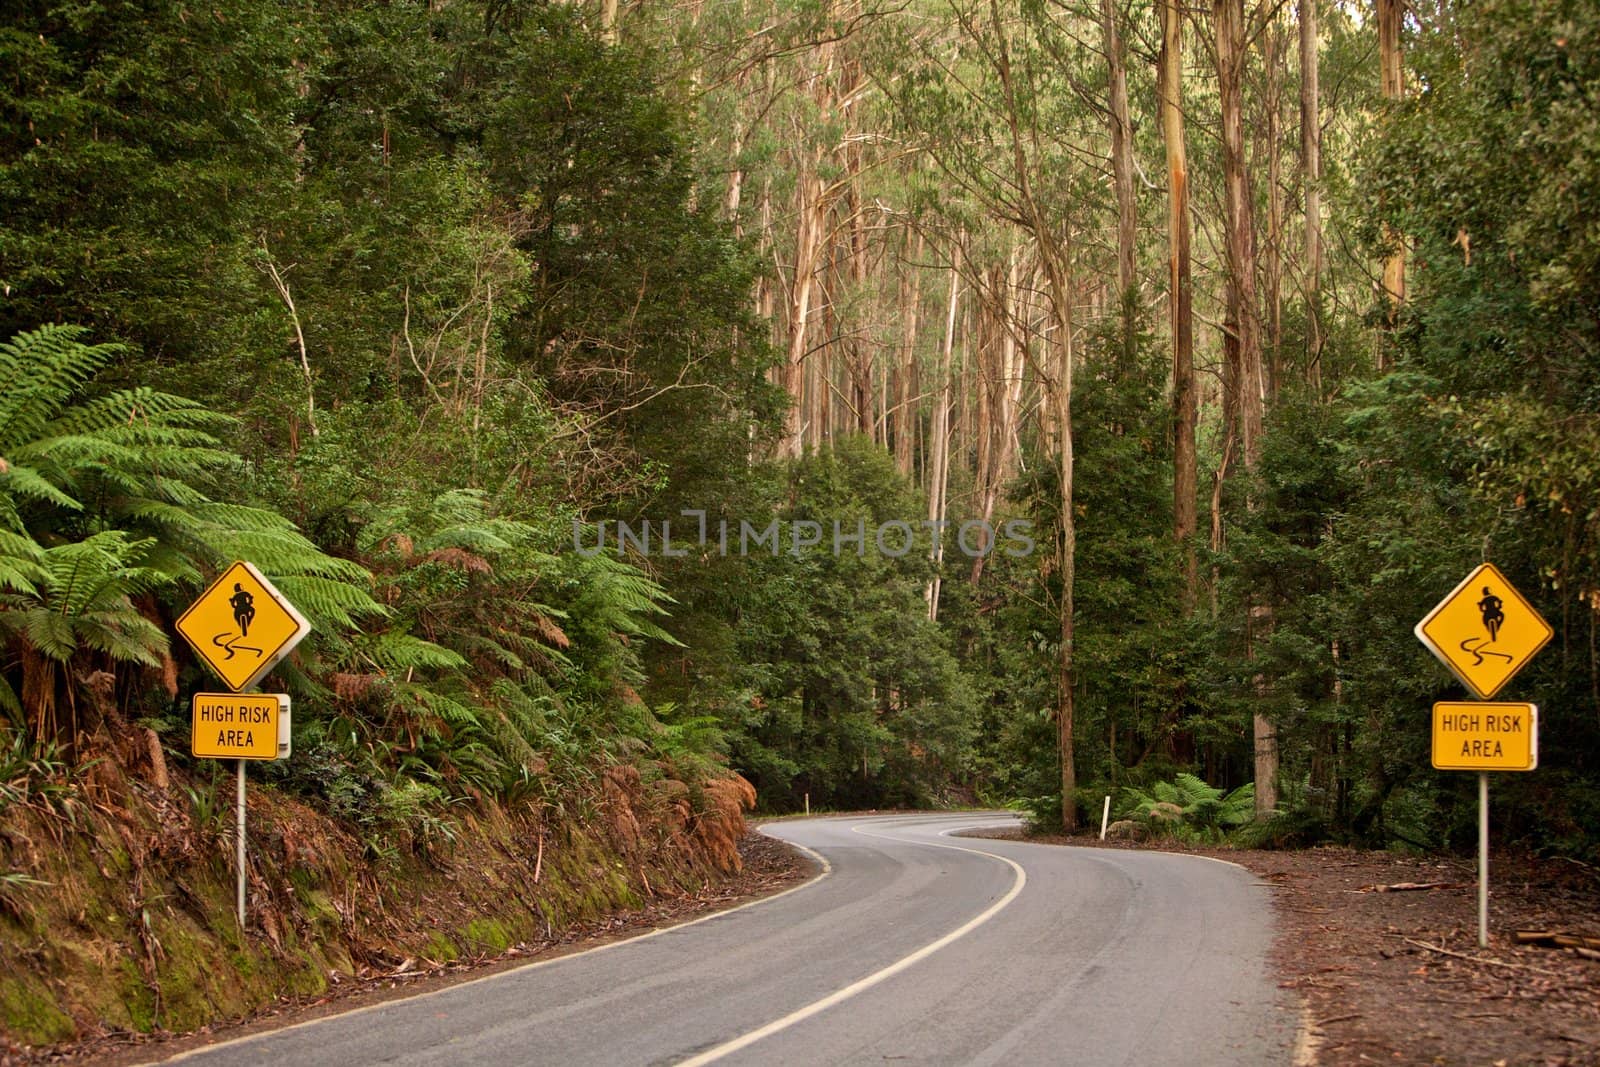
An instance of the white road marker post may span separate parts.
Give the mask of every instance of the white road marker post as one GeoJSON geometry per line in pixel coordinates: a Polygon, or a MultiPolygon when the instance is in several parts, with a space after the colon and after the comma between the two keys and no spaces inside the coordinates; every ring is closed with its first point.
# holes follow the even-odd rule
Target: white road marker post
{"type": "Polygon", "coordinates": [[[804,814],[809,817],[810,812],[809,801],[809,794],[808,792],[804,794],[804,814]]]}
{"type": "Polygon", "coordinates": [[[1488,948],[1488,908],[1489,852],[1488,773],[1480,772],[1479,777],[1479,873],[1478,896],[1479,942],[1480,948],[1488,948]]]}
{"type": "Polygon", "coordinates": [[[1104,802],[1101,828],[1099,838],[1102,842],[1106,839],[1109,816],[1109,810],[1111,802],[1111,795],[1106,795],[1104,802]]]}
{"type": "Polygon", "coordinates": [[[237,770],[236,815],[237,914],[241,930],[245,929],[246,919],[246,792],[245,759],[237,759],[236,764],[237,770]]]}

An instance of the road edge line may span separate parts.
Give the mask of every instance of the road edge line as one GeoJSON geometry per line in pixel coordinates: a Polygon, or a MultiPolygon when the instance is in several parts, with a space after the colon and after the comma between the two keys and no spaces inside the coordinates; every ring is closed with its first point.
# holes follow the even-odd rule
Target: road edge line
{"type": "Polygon", "coordinates": [[[440,988],[357,1007],[348,1010],[183,1051],[169,1057],[138,1062],[134,1067],[155,1067],[160,1064],[176,1063],[221,1049],[253,1042],[381,1009],[423,1000],[478,984],[490,982],[643,941],[774,901],[814,885],[832,875],[832,865],[825,857],[809,848],[766,833],[764,827],[756,826],[756,831],[804,854],[819,865],[819,871],[804,882],[776,893],[668,926],[656,927],[646,932],[550,959],[533,961],[492,974],[469,979],[440,988]]]}
{"type": "Polygon", "coordinates": [[[1011,867],[1016,874],[1012,887],[998,901],[956,929],[886,966],[828,995],[753,1030],[676,1063],[676,1067],[703,1067],[821,1013],[887,980],[937,952],[988,921],[1017,897],[1027,883],[1026,872],[1020,865],[1007,857],[977,849],[930,841],[908,841],[862,830],[858,825],[851,827],[852,832],[895,842],[961,851],[997,860],[1011,867]]]}

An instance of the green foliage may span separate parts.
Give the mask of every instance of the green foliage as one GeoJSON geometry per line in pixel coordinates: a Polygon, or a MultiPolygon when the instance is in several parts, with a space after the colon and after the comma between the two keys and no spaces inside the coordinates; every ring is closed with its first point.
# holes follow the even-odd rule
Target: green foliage
{"type": "MultiPolygon", "coordinates": [[[[932,252],[962,233],[969,282],[1029,251],[1021,235],[1074,234],[1061,265],[1086,284],[1100,272],[1107,183],[1083,153],[1102,151],[1104,64],[1079,46],[1072,18],[1027,3],[1008,20],[959,4],[943,37],[882,12],[849,27],[810,5],[767,27],[753,12],[706,11],[692,56],[594,35],[581,8],[469,2],[434,5],[19,2],[0,15],[0,284],[0,564],[0,700],[21,750],[72,764],[99,708],[171,726],[173,698],[202,679],[165,636],[170,618],[230,559],[254,560],[317,626],[279,679],[296,694],[297,760],[262,772],[339,814],[379,853],[447,850],[459,805],[490,797],[580,814],[608,762],[694,778],[740,769],[772,809],[1053,796],[1058,786],[1055,709],[1064,575],[1044,542],[1032,558],[944,556],[938,623],[928,622],[929,543],[898,560],[867,551],[630,557],[572,552],[572,520],[672,520],[677,543],[694,520],[876,525],[927,515],[925,496],[870,442],[842,439],[792,464],[760,462],[786,400],[768,378],[775,356],[749,297],[769,257],[787,279],[788,239],[746,243],[723,218],[730,166],[770,205],[796,194],[791,146],[860,218],[915,216],[932,252]],[[767,99],[791,69],[748,45],[795,57],[839,30],[840,66],[865,75],[849,115],[809,95],[767,99]],[[868,131],[918,151],[885,167],[868,131]],[[1025,217],[1016,148],[1043,217],[1025,217]],[[783,118],[749,124],[739,93],[783,118]]],[[[1187,605],[1172,512],[1167,352],[1133,305],[1079,320],[1075,389],[1075,733],[1080,775],[1183,833],[1217,837],[1247,810],[1252,715],[1279,726],[1281,816],[1246,829],[1261,840],[1459,841],[1470,828],[1462,786],[1427,769],[1424,708],[1452,685],[1409,636],[1412,622],[1475,561],[1489,553],[1562,631],[1514,690],[1549,709],[1542,774],[1504,785],[1507,831],[1572,852],[1593,847],[1600,772],[1591,635],[1600,603],[1600,241],[1594,239],[1599,18],[1579,0],[1483,0],[1419,14],[1407,33],[1417,92],[1392,108],[1373,100],[1370,25],[1330,12],[1323,52],[1342,89],[1328,113],[1327,195],[1349,235],[1378,252],[1386,227],[1413,242],[1411,299],[1373,377],[1370,333],[1347,298],[1367,285],[1358,256],[1331,254],[1323,307],[1288,297],[1273,413],[1253,471],[1229,452],[1213,416],[1202,429],[1203,484],[1230,458],[1197,596],[1187,605]],[[1315,310],[1321,387],[1303,385],[1315,310]]],[[[823,278],[826,345],[876,370],[904,341],[867,279],[841,268],[823,278]]],[[[1056,527],[1061,473],[1030,413],[998,518],[1056,527]]],[[[916,266],[868,236],[867,274],[916,266]]],[[[952,519],[974,497],[964,455],[951,469],[952,519]]],[[[958,364],[974,370],[991,324],[961,331],[958,364]]],[[[44,796],[49,774],[17,772],[12,795],[44,796]]],[[[925,378],[936,330],[925,330],[907,369],[925,378]]],[[[1158,152],[1155,123],[1135,121],[1140,159],[1158,152]]],[[[1192,173],[1212,172],[1215,147],[1197,138],[1192,173]]],[[[1134,64],[1136,108],[1155,98],[1142,64],[1134,64]]]]}
{"type": "Polygon", "coordinates": [[[305,591],[305,610],[325,624],[350,623],[356,613],[375,612],[379,607],[353,582],[365,578],[363,569],[325,556],[280,517],[263,509],[213,503],[203,491],[240,466],[215,434],[232,422],[192,401],[142,388],[88,395],[92,379],[119,349],[84,344],[78,328],[55,326],[21,334],[0,346],[0,571],[0,639],[20,659],[21,697],[11,677],[0,674],[0,706],[27,724],[35,740],[72,739],[96,724],[80,719],[70,666],[98,661],[159,666],[170,645],[150,606],[154,598],[179,594],[238,553],[246,554],[292,589],[305,591]]]}
{"type": "Polygon", "coordinates": [[[840,808],[940,802],[971,773],[974,695],[941,628],[928,621],[924,590],[931,573],[925,536],[901,559],[878,554],[869,543],[880,523],[914,517],[926,508],[879,449],[853,438],[777,472],[782,481],[754,483],[765,495],[707,516],[709,539],[715,545],[719,521],[730,523],[730,553],[693,554],[666,575],[678,593],[674,630],[686,639],[684,649],[655,646],[648,691],[660,703],[673,702],[689,721],[709,717],[726,733],[731,760],[756,784],[761,803],[777,810],[797,810],[808,793],[814,806],[840,808]],[[776,518],[783,536],[779,551],[751,544],[739,555],[738,524],[756,516],[776,518]],[[815,521],[823,532],[820,544],[794,551],[792,523],[815,521]],[[834,522],[849,537],[864,522],[868,544],[833,547],[834,522]]]}
{"type": "Polygon", "coordinates": [[[295,90],[286,73],[300,53],[292,14],[281,6],[226,0],[197,18],[185,5],[165,0],[110,5],[74,0],[28,0],[8,5],[0,19],[0,66],[9,72],[0,93],[0,276],[8,297],[0,306],[0,337],[47,322],[84,322],[98,335],[128,340],[154,354],[232,348],[240,293],[234,255],[250,241],[249,209],[278,193],[291,180],[291,132],[272,118],[289,113],[295,90]]]}
{"type": "Polygon", "coordinates": [[[19,732],[4,737],[0,753],[0,813],[15,805],[29,806],[48,817],[70,825],[75,821],[83,801],[78,794],[74,769],[54,744],[35,745],[26,735],[19,732]]]}
{"type": "Polygon", "coordinates": [[[1192,774],[1180,773],[1171,781],[1158,781],[1151,784],[1148,791],[1130,786],[1122,788],[1117,810],[1118,818],[1134,818],[1155,833],[1193,839],[1216,839],[1226,830],[1246,825],[1254,819],[1254,783],[1247,783],[1228,792],[1210,785],[1192,774]]]}

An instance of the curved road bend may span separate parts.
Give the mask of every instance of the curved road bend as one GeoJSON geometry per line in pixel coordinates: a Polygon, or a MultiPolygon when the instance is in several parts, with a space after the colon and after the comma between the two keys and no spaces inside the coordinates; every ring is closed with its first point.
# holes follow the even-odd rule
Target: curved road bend
{"type": "Polygon", "coordinates": [[[1144,852],[1080,849],[948,836],[964,829],[1010,823],[1008,815],[962,813],[814,819],[770,824],[764,832],[815,851],[830,864],[827,874],[786,894],[632,941],[179,1056],[203,1065],[528,1064],[978,1064],[1145,1065],[1149,1064],[1288,1065],[1297,1017],[1265,964],[1272,931],[1268,901],[1243,869],[1203,858],[1144,852]]]}

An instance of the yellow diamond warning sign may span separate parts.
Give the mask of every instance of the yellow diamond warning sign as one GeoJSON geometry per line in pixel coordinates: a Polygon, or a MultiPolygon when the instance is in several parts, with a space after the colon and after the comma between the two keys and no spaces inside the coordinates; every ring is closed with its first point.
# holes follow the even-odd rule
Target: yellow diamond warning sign
{"type": "Polygon", "coordinates": [[[310,632],[310,624],[253,565],[243,561],[233,563],[177,621],[176,627],[198,655],[232,690],[241,691],[254,685],[310,632]]]}
{"type": "Polygon", "coordinates": [[[1485,700],[1492,697],[1554,636],[1551,627],[1492,564],[1484,563],[1474,570],[1415,627],[1415,635],[1474,693],[1485,700]]]}
{"type": "Polygon", "coordinates": [[[1434,705],[1432,735],[1432,764],[1437,770],[1530,771],[1537,767],[1537,705],[1523,703],[1442,702],[1434,705]]]}
{"type": "Polygon", "coordinates": [[[274,760],[287,753],[289,698],[281,694],[195,694],[192,703],[191,754],[203,758],[229,758],[255,760],[274,760]]]}

